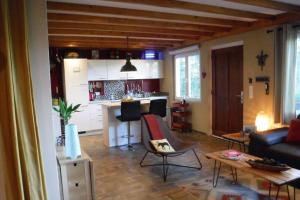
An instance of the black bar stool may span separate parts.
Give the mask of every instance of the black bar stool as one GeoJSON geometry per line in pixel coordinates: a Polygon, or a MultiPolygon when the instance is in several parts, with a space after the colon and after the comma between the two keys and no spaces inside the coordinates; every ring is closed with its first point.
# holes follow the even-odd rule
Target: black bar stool
{"type": "Polygon", "coordinates": [[[163,118],[166,116],[166,110],[167,100],[165,99],[158,99],[154,100],[151,100],[150,103],[149,112],[147,113],[142,113],[145,114],[153,114],[158,115],[163,118]]]}
{"type": "Polygon", "coordinates": [[[126,102],[121,102],[121,115],[116,117],[116,118],[122,122],[128,122],[127,129],[128,127],[128,149],[132,149],[133,146],[131,145],[130,138],[131,137],[130,132],[130,122],[133,121],[137,121],[141,119],[140,106],[140,101],[130,101],[126,102]]]}

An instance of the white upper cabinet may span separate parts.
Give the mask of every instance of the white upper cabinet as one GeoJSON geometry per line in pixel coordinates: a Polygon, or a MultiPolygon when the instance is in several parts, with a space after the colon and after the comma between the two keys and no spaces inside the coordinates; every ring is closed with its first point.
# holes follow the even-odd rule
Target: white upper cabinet
{"type": "Polygon", "coordinates": [[[107,67],[106,60],[89,60],[87,61],[88,65],[88,80],[92,81],[97,80],[107,80],[108,78],[108,72],[107,67]]]}
{"type": "Polygon", "coordinates": [[[163,64],[161,60],[150,60],[146,62],[150,63],[149,64],[149,74],[152,79],[158,79],[163,78],[163,68],[162,66],[163,64]]]}
{"type": "Polygon", "coordinates": [[[108,71],[108,80],[120,80],[127,79],[127,73],[121,72],[120,73],[121,67],[125,64],[125,60],[106,60],[107,67],[108,71]]]}
{"type": "Polygon", "coordinates": [[[142,70],[144,69],[143,65],[144,66],[143,60],[133,59],[132,58],[131,62],[137,69],[137,71],[133,72],[129,72],[128,75],[128,79],[145,79],[146,77],[146,72],[142,70]]]}
{"type": "Polygon", "coordinates": [[[128,79],[158,79],[163,78],[163,62],[160,60],[142,60],[135,59],[131,60],[132,64],[137,68],[137,71],[135,72],[129,72],[128,75],[128,79]]]}
{"type": "Polygon", "coordinates": [[[120,72],[121,68],[125,63],[125,60],[98,60],[76,59],[64,59],[65,79],[66,88],[69,88],[73,86],[79,86],[88,85],[88,80],[115,80],[138,79],[158,79],[163,78],[163,61],[159,60],[144,60],[132,59],[131,61],[134,66],[136,66],[137,70],[136,72],[130,72],[126,73],[124,72],[120,72]]]}

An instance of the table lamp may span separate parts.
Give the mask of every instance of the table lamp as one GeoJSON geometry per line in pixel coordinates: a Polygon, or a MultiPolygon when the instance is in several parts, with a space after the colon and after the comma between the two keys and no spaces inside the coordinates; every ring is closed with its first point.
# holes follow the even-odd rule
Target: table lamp
{"type": "Polygon", "coordinates": [[[262,111],[261,111],[257,114],[256,118],[255,123],[257,131],[260,132],[268,130],[270,127],[270,120],[267,114],[266,114],[262,111]]]}

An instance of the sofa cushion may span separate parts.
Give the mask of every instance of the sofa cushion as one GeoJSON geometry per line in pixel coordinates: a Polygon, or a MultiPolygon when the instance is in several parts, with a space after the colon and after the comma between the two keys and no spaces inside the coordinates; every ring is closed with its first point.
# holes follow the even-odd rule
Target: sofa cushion
{"type": "Polygon", "coordinates": [[[291,119],[290,129],[289,127],[288,135],[286,141],[287,142],[289,143],[294,142],[300,142],[300,119],[293,119],[292,121],[291,119]]]}
{"type": "Polygon", "coordinates": [[[292,144],[288,143],[280,143],[271,146],[267,149],[267,153],[268,157],[273,158],[292,167],[300,169],[300,143],[296,143],[292,144]]]}

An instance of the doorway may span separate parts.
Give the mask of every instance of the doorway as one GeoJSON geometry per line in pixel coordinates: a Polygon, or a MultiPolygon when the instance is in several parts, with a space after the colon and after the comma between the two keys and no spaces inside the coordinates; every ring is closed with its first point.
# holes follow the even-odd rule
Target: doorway
{"type": "Polygon", "coordinates": [[[236,46],[232,47],[214,50],[212,52],[212,116],[213,134],[217,136],[221,136],[224,134],[229,133],[240,132],[243,127],[243,46],[236,46]]]}

